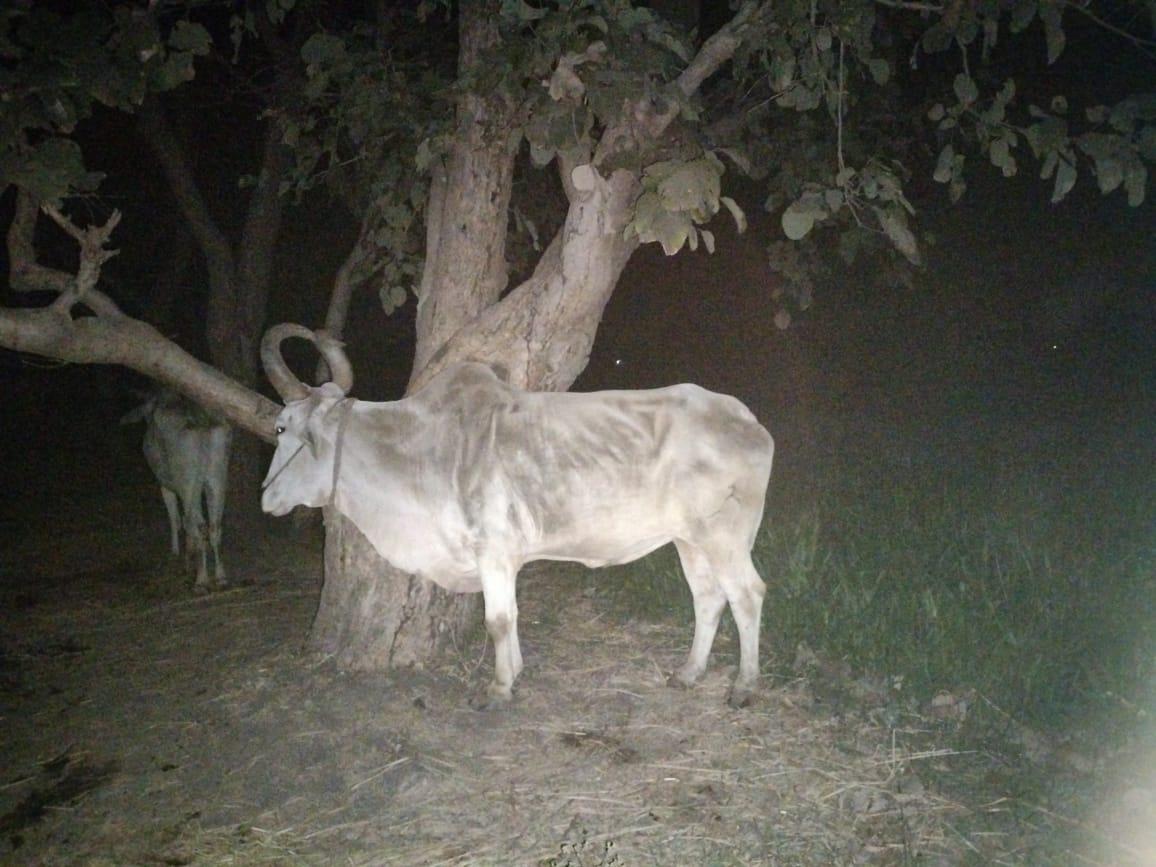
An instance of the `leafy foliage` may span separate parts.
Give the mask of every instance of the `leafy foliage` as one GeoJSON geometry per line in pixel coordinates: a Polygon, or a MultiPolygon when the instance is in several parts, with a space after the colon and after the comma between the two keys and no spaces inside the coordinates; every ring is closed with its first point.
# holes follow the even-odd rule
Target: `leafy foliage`
{"type": "Polygon", "coordinates": [[[57,204],[62,197],[94,190],[102,177],[85,169],[79,146],[68,137],[97,104],[131,112],[149,93],[169,90],[193,78],[193,58],[208,52],[211,37],[201,25],[182,19],[164,33],[155,17],[128,6],[109,7],[92,2],[68,17],[38,4],[5,10],[0,16],[0,85],[5,109],[0,117],[0,190],[13,183],[33,193],[38,200],[57,204]]]}
{"type": "Polygon", "coordinates": [[[626,230],[627,235],[635,235],[644,243],[659,241],[667,255],[673,255],[686,243],[695,251],[700,236],[710,253],[714,251],[714,237],[711,231],[697,227],[709,221],[719,211],[720,205],[725,205],[733,216],[740,231],[745,230],[746,220],[740,206],[729,197],[721,195],[721,179],[724,169],[721,161],[714,153],[708,152],[700,158],[686,161],[670,160],[652,164],[645,169],[643,176],[643,191],[636,204],[635,217],[626,230]]]}

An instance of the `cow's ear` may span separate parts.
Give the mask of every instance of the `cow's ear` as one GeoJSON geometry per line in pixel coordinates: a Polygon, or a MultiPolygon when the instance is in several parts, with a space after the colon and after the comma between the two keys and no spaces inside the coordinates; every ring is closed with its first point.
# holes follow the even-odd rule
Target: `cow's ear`
{"type": "Polygon", "coordinates": [[[317,456],[317,442],[312,430],[307,427],[304,431],[302,437],[304,444],[308,447],[311,457],[315,459],[317,456]]]}

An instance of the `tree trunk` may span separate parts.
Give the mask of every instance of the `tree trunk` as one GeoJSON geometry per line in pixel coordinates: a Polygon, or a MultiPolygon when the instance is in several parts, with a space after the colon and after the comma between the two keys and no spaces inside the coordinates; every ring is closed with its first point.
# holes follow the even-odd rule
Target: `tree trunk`
{"type": "Polygon", "coordinates": [[[378,670],[397,666],[420,665],[448,646],[461,646],[481,597],[474,594],[449,594],[424,579],[398,571],[381,559],[354,524],[332,509],[326,509],[325,581],[310,641],[313,650],[337,663],[341,668],[378,670]]]}
{"type": "MultiPolygon", "coordinates": [[[[497,95],[466,94],[457,111],[457,134],[444,166],[433,171],[427,221],[427,257],[419,292],[415,373],[424,368],[447,341],[499,297],[506,284],[505,244],[507,211],[512,186],[514,162],[521,137],[513,117],[514,107],[497,95]]],[[[402,572],[383,561],[347,519],[333,512],[326,517],[325,585],[312,630],[310,646],[350,667],[375,669],[417,663],[430,658],[449,643],[461,642],[480,605],[478,595],[451,595],[423,579],[402,572]]],[[[460,5],[460,73],[478,67],[485,50],[498,42],[497,19],[492,1],[466,0],[460,5]]]]}

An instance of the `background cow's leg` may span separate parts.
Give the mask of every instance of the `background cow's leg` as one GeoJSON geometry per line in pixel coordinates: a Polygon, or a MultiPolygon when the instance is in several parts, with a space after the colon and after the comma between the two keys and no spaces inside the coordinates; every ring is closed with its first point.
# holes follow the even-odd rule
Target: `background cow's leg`
{"type": "Polygon", "coordinates": [[[178,497],[173,491],[162,487],[161,492],[170,524],[171,548],[172,554],[176,556],[180,555],[180,534],[182,523],[181,508],[178,497]]]}
{"type": "Polygon", "coordinates": [[[486,628],[493,642],[495,650],[495,668],[494,679],[487,689],[488,705],[507,703],[512,697],[512,685],[522,666],[522,660],[517,634],[517,611],[515,586],[517,570],[508,564],[495,562],[490,558],[483,557],[478,561],[484,598],[486,628]]]}
{"type": "Polygon", "coordinates": [[[668,683],[673,686],[689,687],[703,674],[727,597],[712,571],[711,565],[704,551],[691,543],[680,540],[674,540],[686,579],[693,595],[695,614],[695,629],[693,641],[686,663],[669,678],[668,683]]]}
{"type": "Polygon", "coordinates": [[[739,671],[728,698],[728,703],[735,707],[742,707],[748,704],[756,689],[759,673],[759,638],[762,604],[765,592],[765,585],[755,568],[748,552],[742,550],[740,554],[727,556],[725,562],[718,562],[716,573],[725,592],[739,633],[740,649],[739,671]]]}
{"type": "Polygon", "coordinates": [[[214,576],[216,585],[226,585],[225,572],[221,558],[220,551],[224,502],[224,491],[217,491],[211,486],[207,486],[204,493],[207,518],[207,535],[213,558],[214,576]]]}
{"type": "Polygon", "coordinates": [[[208,578],[206,529],[199,495],[190,492],[181,500],[184,508],[185,531],[187,551],[193,558],[196,565],[196,578],[193,592],[204,593],[210,589],[210,583],[208,578]]]}
{"type": "Polygon", "coordinates": [[[208,535],[214,561],[214,574],[216,583],[222,586],[226,584],[226,576],[220,552],[223,518],[227,489],[228,469],[232,432],[228,427],[219,427],[212,430],[207,439],[208,446],[204,479],[204,491],[205,507],[208,524],[208,535]]]}

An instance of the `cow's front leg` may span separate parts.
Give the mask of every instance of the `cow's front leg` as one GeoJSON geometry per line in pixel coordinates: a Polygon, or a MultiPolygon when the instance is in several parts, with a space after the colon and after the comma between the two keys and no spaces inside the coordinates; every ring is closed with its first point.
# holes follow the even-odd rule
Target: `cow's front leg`
{"type": "Polygon", "coordinates": [[[486,700],[480,704],[484,707],[492,707],[506,704],[511,700],[513,683],[523,666],[517,632],[516,567],[507,562],[491,558],[486,558],[479,564],[485,609],[485,624],[495,650],[495,667],[494,678],[487,690],[486,700]]]}

